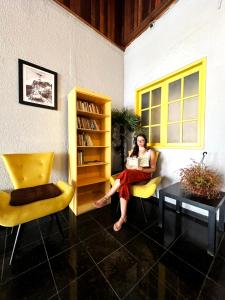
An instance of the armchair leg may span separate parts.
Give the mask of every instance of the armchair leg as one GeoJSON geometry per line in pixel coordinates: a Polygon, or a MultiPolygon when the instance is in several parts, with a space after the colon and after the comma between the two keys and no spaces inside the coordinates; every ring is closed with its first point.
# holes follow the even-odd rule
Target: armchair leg
{"type": "Polygon", "coordinates": [[[60,232],[63,238],[65,238],[61,224],[59,219],[58,214],[55,214],[56,222],[60,232]]]}
{"type": "Polygon", "coordinates": [[[144,207],[142,198],[140,198],[141,205],[144,216],[145,222],[146,224],[148,222],[147,219],[144,207]]]}
{"type": "Polygon", "coordinates": [[[14,243],[13,248],[10,259],[9,265],[13,264],[12,263],[13,258],[16,246],[18,239],[19,234],[21,226],[21,224],[19,224],[18,227],[15,240],[14,243]]]}

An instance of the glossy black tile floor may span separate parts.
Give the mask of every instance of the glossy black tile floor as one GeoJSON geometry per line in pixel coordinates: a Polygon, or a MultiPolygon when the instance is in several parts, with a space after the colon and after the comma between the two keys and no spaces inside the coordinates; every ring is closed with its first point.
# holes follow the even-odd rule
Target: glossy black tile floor
{"type": "Polygon", "coordinates": [[[23,229],[18,247],[11,267],[9,267],[9,258],[16,232],[11,233],[11,229],[0,228],[0,263],[1,267],[0,300],[39,299],[72,299],[89,300],[102,299],[106,300],[121,299],[139,300],[146,299],[225,299],[225,241],[224,236],[218,233],[218,251],[215,257],[209,256],[206,251],[207,243],[207,224],[193,218],[183,215],[179,218],[172,209],[166,209],[165,218],[165,228],[164,232],[157,226],[158,214],[157,200],[153,199],[144,202],[148,215],[149,222],[144,224],[142,212],[137,199],[132,199],[129,206],[128,221],[120,232],[114,232],[112,226],[117,218],[115,214],[116,200],[114,197],[112,205],[76,217],[68,209],[58,214],[64,231],[64,239],[59,232],[54,219],[48,217],[26,224],[23,229]]]}

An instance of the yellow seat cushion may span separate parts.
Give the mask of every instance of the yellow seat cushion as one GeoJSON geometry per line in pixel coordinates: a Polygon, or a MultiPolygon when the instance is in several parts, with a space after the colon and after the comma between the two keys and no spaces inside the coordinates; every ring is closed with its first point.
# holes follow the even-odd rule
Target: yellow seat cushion
{"type": "MultiPolygon", "coordinates": [[[[161,177],[159,176],[157,177],[152,179],[147,183],[143,185],[131,185],[131,194],[136,197],[144,198],[148,198],[152,196],[155,192],[157,188],[161,181],[161,177]]],[[[115,174],[110,177],[110,182],[112,186],[113,186],[116,179],[119,174],[119,173],[115,174]]]]}
{"type": "Polygon", "coordinates": [[[0,192],[0,225],[2,226],[11,227],[31,221],[57,212],[62,210],[68,206],[73,196],[74,191],[72,186],[62,181],[58,181],[56,184],[62,192],[62,194],[54,198],[47,199],[20,206],[13,206],[9,205],[10,199],[10,195],[5,192],[0,192]]]}

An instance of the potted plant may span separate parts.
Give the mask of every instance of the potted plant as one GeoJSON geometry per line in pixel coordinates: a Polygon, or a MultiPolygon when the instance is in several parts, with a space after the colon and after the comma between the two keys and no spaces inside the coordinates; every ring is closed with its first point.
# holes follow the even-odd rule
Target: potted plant
{"type": "Polygon", "coordinates": [[[203,164],[203,160],[199,163],[195,161],[191,162],[193,163],[188,167],[180,169],[180,178],[181,184],[185,191],[199,197],[204,197],[210,199],[216,199],[219,195],[220,190],[222,186],[222,176],[219,174],[214,170],[208,167],[203,164]]]}
{"type": "Polygon", "coordinates": [[[135,131],[140,129],[141,128],[140,121],[140,117],[133,112],[132,110],[125,108],[124,108],[120,110],[115,108],[113,109],[112,110],[112,140],[113,148],[120,153],[120,160],[121,170],[125,169],[124,168],[125,154],[125,149],[130,139],[130,135],[129,133],[135,132],[135,131]]]}

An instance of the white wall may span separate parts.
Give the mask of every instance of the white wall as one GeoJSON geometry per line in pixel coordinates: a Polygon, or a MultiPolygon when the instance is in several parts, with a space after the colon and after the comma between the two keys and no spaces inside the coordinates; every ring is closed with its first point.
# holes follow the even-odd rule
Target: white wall
{"type": "MultiPolygon", "coordinates": [[[[55,162],[53,172],[53,180],[60,178],[67,179],[67,94],[76,85],[94,90],[112,97],[113,106],[121,107],[123,103],[123,52],[86,25],[51,0],[1,0],[0,9],[0,153],[55,151],[55,162]],[[57,72],[58,76],[58,111],[51,110],[24,105],[18,103],[18,58],[28,61],[57,72]]],[[[11,185],[1,160],[0,163],[0,189],[8,189],[11,185]]]]}
{"type": "Polygon", "coordinates": [[[124,94],[125,106],[130,107],[134,107],[135,89],[160,78],[203,57],[207,58],[206,101],[205,126],[205,147],[201,150],[192,150],[160,149],[161,174],[163,177],[162,185],[165,186],[179,180],[179,169],[190,164],[190,158],[200,161],[203,150],[208,152],[205,162],[219,170],[225,177],[225,135],[224,131],[225,125],[225,4],[223,0],[219,9],[219,1],[215,0],[210,1],[206,0],[179,0],[176,4],[171,7],[160,19],[156,21],[153,27],[147,30],[126,49],[124,60],[124,83],[125,89],[124,94]]]}

